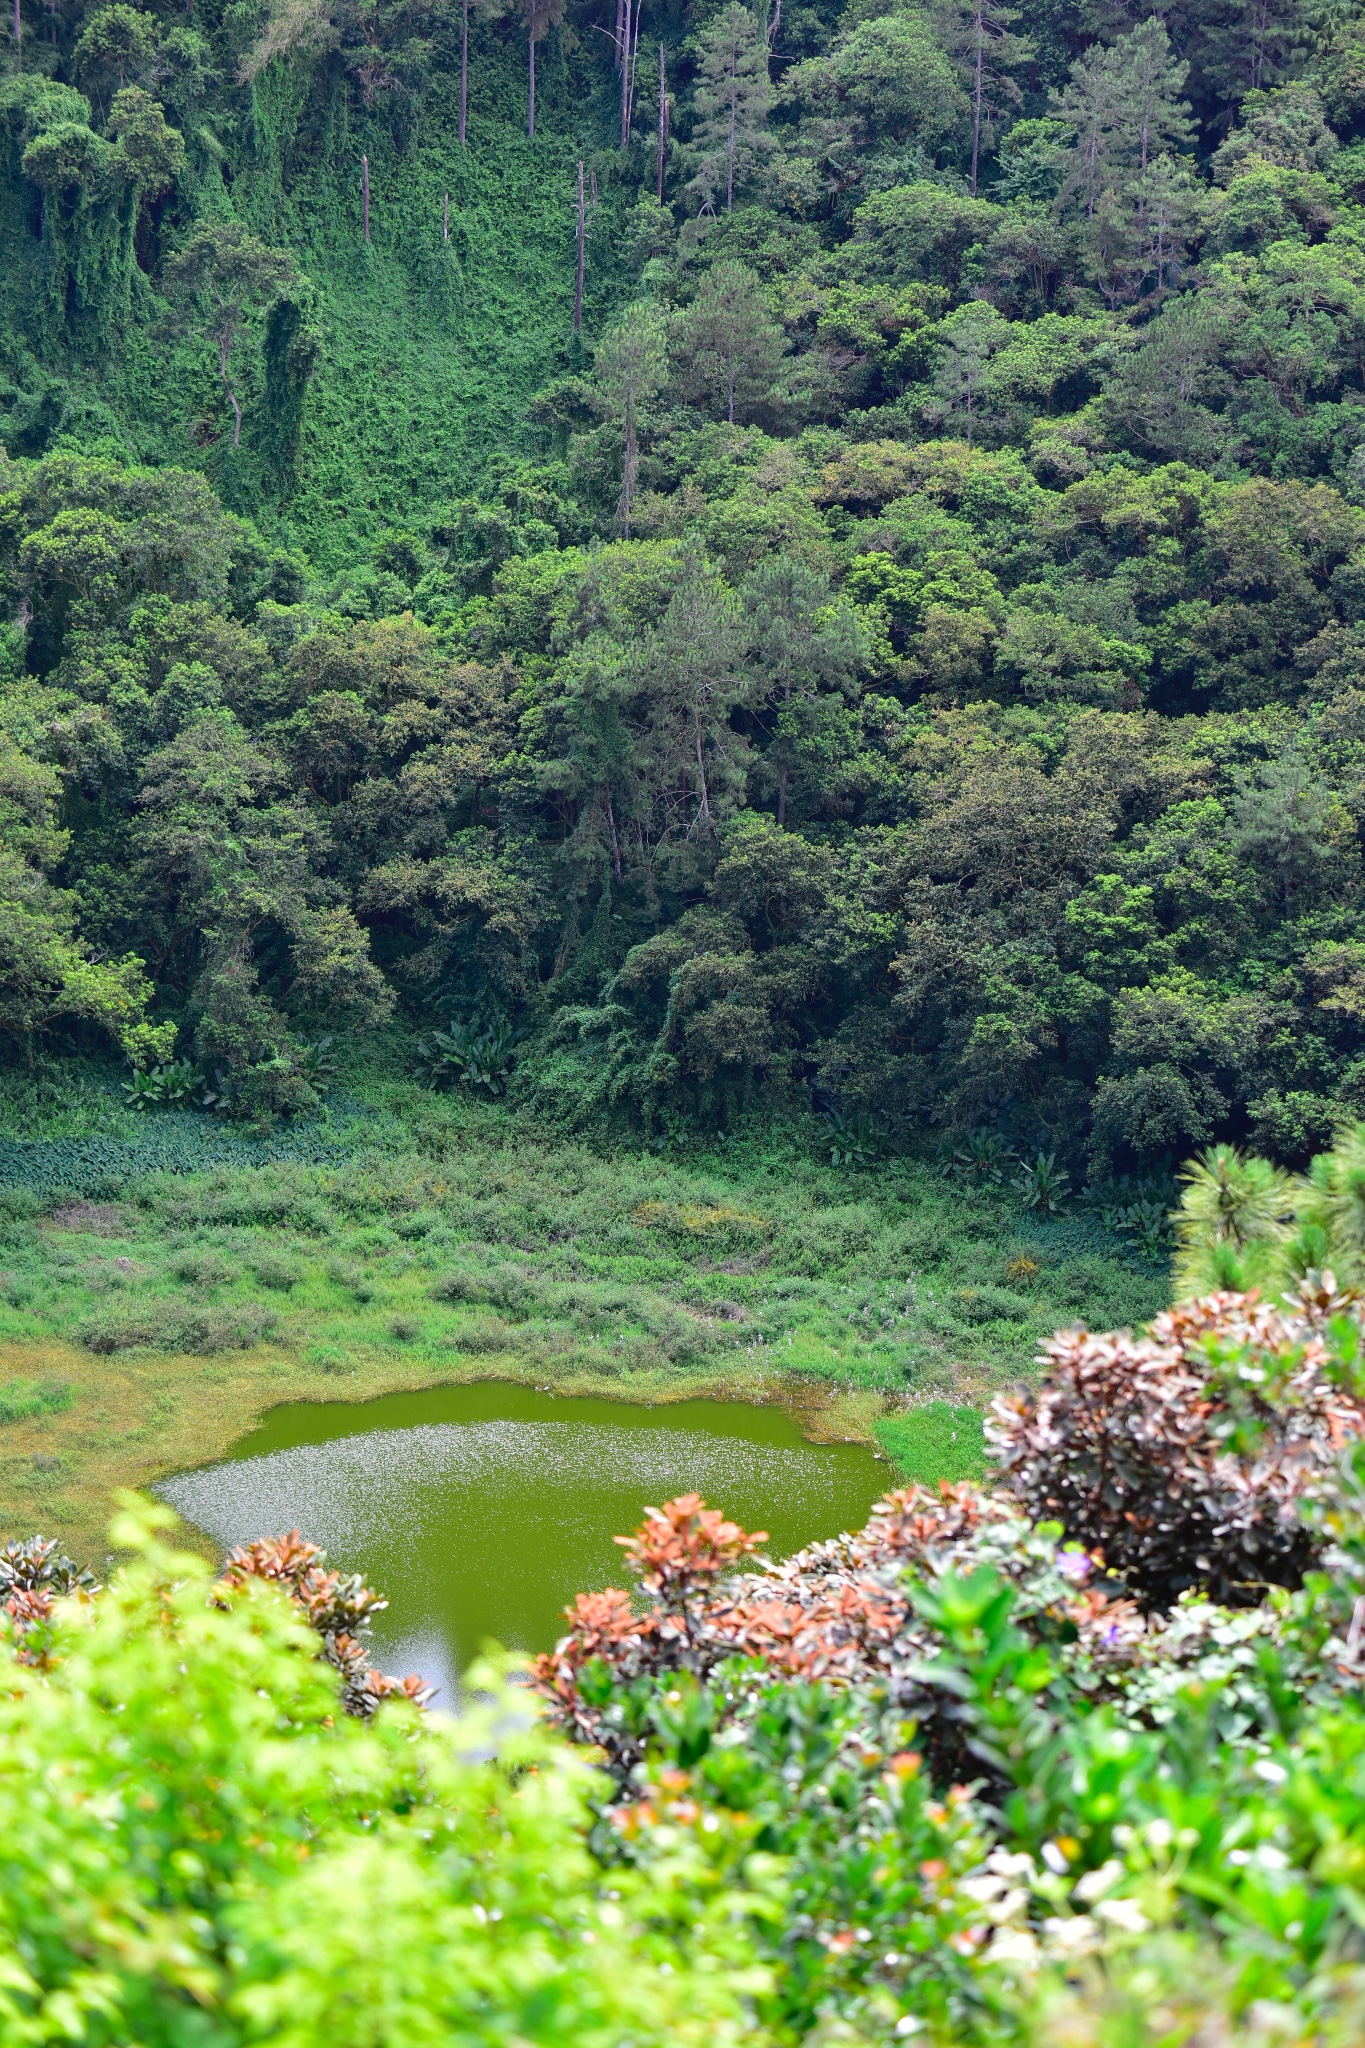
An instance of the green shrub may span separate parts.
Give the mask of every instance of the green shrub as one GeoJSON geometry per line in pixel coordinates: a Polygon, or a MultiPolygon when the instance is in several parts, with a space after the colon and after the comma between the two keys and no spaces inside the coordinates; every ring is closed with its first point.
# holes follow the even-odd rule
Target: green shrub
{"type": "Polygon", "coordinates": [[[46,1414],[63,1412],[71,1408],[73,1396],[69,1383],[53,1379],[35,1380],[17,1378],[0,1386],[0,1423],[10,1423],[46,1414]]]}
{"type": "Polygon", "coordinates": [[[950,1298],[954,1310],[970,1325],[986,1325],[1002,1321],[1029,1321],[1033,1316],[1034,1304],[1016,1292],[1001,1286],[984,1283],[955,1290],[950,1298]]]}
{"type": "Polygon", "coordinates": [[[757,2043],[747,2003],[765,1982],[744,1931],[745,1897],[695,1836],[649,1870],[598,1870],[585,1842],[599,1780],[487,1674],[494,1700],[456,1723],[390,1703],[368,1724],[339,1713],[340,1680],[282,1590],[249,1576],[235,1589],[214,1583],[203,1561],[163,1549],[144,1516],[122,1516],[111,1538],[139,1553],[102,1594],[68,1602],[43,1623],[0,1644],[0,1948],[0,2037],[61,2039],[182,2048],[187,2040],[360,2048],[387,2041],[476,2042],[549,2048],[734,2048],[757,2043]]]}
{"type": "Polygon", "coordinates": [[[350,1361],[345,1353],[335,1346],[314,1344],[307,1347],[304,1354],[306,1364],[318,1372],[331,1376],[339,1376],[351,1370],[350,1361]]]}
{"type": "Polygon", "coordinates": [[[250,1269],[259,1283],[272,1291],[287,1292],[297,1285],[302,1276],[301,1270],[296,1263],[280,1255],[266,1252],[253,1256],[250,1261],[250,1269]]]}
{"type": "Polygon", "coordinates": [[[209,1308],[167,1301],[108,1311],[86,1318],[78,1330],[80,1342],[92,1352],[107,1354],[141,1348],[208,1355],[229,1350],[246,1349],[268,1338],[278,1322],[277,1314],[252,1301],[209,1308]]]}

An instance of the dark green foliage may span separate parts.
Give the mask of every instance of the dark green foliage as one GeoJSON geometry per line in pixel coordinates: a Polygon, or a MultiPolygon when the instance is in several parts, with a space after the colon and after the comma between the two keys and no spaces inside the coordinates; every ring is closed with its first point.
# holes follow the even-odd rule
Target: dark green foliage
{"type": "Polygon", "coordinates": [[[112,1032],[142,1069],[129,1099],[148,1106],[193,1067],[200,1100],[259,1130],[319,1109],[322,1029],[408,1011],[431,1087],[509,1096],[555,1128],[659,1145],[760,1119],[819,1119],[839,1172],[932,1152],[1060,1221],[1091,1182],[1142,1260],[1164,1254],[1157,1210],[1110,1194],[1216,1143],[1253,1144],[1301,1165],[1359,1110],[1364,1082],[1365,495],[1360,36],[1286,6],[1019,18],[1005,5],[802,12],[766,33],[743,7],[657,21],[673,104],[662,157],[643,79],[553,6],[472,9],[468,130],[459,109],[464,17],[317,5],[247,17],[212,0],[184,22],[124,6],[58,8],[0,90],[0,740],[15,762],[0,828],[13,853],[12,1055],[29,1062],[44,1034],[112,1032]],[[572,330],[578,162],[586,173],[584,328],[572,330]]]}
{"type": "Polygon", "coordinates": [[[448,1031],[433,1030],[428,1038],[418,1040],[417,1049],[422,1061],[418,1077],[435,1090],[454,1084],[467,1089],[483,1089],[493,1096],[504,1092],[516,1043],[521,1034],[505,1021],[483,1025],[453,1021],[448,1031]]]}

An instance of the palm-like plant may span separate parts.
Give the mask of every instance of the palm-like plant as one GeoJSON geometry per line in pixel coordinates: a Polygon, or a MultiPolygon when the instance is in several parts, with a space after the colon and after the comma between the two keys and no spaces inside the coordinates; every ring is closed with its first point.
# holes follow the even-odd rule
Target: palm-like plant
{"type": "Polygon", "coordinates": [[[1322,1248],[1326,1256],[1316,1261],[1319,1267],[1329,1264],[1339,1281],[1351,1286],[1365,1285],[1365,1125],[1357,1125],[1341,1134],[1331,1152],[1314,1159],[1309,1175],[1298,1185],[1295,1213],[1298,1227],[1294,1251],[1322,1248]]]}
{"type": "Polygon", "coordinates": [[[970,1133],[955,1151],[945,1170],[955,1178],[970,1180],[979,1184],[1001,1184],[1006,1166],[1015,1156],[1013,1150],[997,1132],[982,1129],[970,1133]]]}
{"type": "Polygon", "coordinates": [[[868,1164],[879,1155],[885,1133],[885,1123],[862,1110],[851,1117],[837,1109],[824,1112],[824,1119],[831,1138],[830,1165],[850,1169],[868,1164]]]}
{"type": "Polygon", "coordinates": [[[1226,1289],[1240,1291],[1269,1282],[1283,1267],[1288,1221],[1295,1208],[1296,1185],[1290,1176],[1267,1160],[1242,1154],[1236,1147],[1222,1143],[1187,1165],[1181,1176],[1185,1188],[1175,1220],[1176,1241],[1175,1270],[1178,1292],[1185,1297],[1226,1289]]]}
{"type": "Polygon", "coordinates": [[[157,1108],[179,1108],[209,1106],[215,1099],[203,1075],[190,1060],[182,1059],[145,1070],[135,1070],[131,1080],[123,1084],[123,1092],[128,1106],[140,1112],[157,1108]]]}
{"type": "Polygon", "coordinates": [[[422,1062],[417,1077],[435,1091],[454,1085],[469,1089],[482,1088],[498,1096],[505,1086],[521,1031],[505,1021],[486,1023],[460,1023],[453,1020],[448,1032],[435,1029],[416,1046],[422,1062]]]}
{"type": "Polygon", "coordinates": [[[1055,1153],[1044,1154],[1040,1151],[1033,1163],[1022,1162],[1014,1183],[1017,1192],[1024,1197],[1025,1206],[1044,1216],[1063,1215],[1070,1193],[1070,1178],[1066,1170],[1057,1165],[1055,1153]]]}

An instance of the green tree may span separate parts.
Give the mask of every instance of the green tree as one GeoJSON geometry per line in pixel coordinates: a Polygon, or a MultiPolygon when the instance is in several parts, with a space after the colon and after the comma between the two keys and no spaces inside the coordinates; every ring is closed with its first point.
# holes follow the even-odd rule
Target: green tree
{"type": "Polygon", "coordinates": [[[96,960],[77,938],[77,900],[71,891],[59,888],[50,877],[70,847],[70,836],[55,823],[62,782],[58,771],[22,752],[8,737],[0,733],[0,1029],[18,1038],[30,1056],[36,1036],[57,1019],[82,1019],[103,1027],[138,1063],[169,1057],[176,1036],[174,1023],[153,1025],[146,1016],[154,993],[140,958],[131,954],[117,960],[96,960]]]}
{"type": "Polygon", "coordinates": [[[78,73],[98,78],[112,72],[121,91],[126,84],[128,72],[138,72],[149,64],[157,46],[158,28],[155,16],[116,0],[114,4],[98,9],[86,21],[74,50],[74,62],[78,73]]]}
{"type": "Polygon", "coordinates": [[[1030,40],[1013,32],[1020,11],[997,0],[953,0],[940,18],[945,40],[954,57],[971,106],[971,146],[969,184],[972,197],[976,196],[982,145],[992,143],[1002,111],[1020,105],[1023,93],[1014,74],[1030,62],[1034,52],[1030,40]]]}
{"type": "Polygon", "coordinates": [[[944,351],[934,378],[934,389],[940,402],[936,409],[944,424],[963,434],[969,447],[992,417],[991,394],[991,363],[1008,339],[1009,325],[990,304],[975,299],[961,308],[938,328],[944,351]]]}
{"type": "Polygon", "coordinates": [[[158,197],[168,189],[185,168],[185,142],[180,132],[167,124],[163,107],[140,87],[127,87],[115,94],[107,125],[108,133],[118,141],[120,158],[138,203],[158,197]]]}
{"type": "Polygon", "coordinates": [[[247,315],[284,291],[296,288],[301,281],[294,257],[287,250],[272,248],[238,222],[226,221],[197,228],[185,246],[166,267],[163,284],[172,299],[181,302],[183,322],[192,323],[217,352],[221,381],[234,413],[233,450],[239,445],[242,415],[231,372],[231,359],[247,315]]]}
{"type": "Polygon", "coordinates": [[[632,307],[623,321],[604,338],[594,354],[594,372],[600,409],[623,430],[624,442],[621,494],[618,502],[624,536],[628,541],[638,465],[639,432],[644,415],[667,381],[667,330],[659,310],[647,302],[632,307]]]}
{"type": "Polygon", "coordinates": [[[66,651],[69,633],[115,624],[141,598],[150,594],[222,608],[226,603],[233,563],[244,537],[240,523],[225,515],[202,475],[171,466],[149,469],[63,452],[30,466],[0,540],[26,614],[31,664],[42,673],[56,666],[66,651]]]}
{"type": "Polygon", "coordinates": [[[772,314],[769,298],[757,276],[742,263],[725,258],[707,270],[692,305],[674,318],[670,339],[675,375],[681,392],[691,401],[720,411],[731,424],[764,412],[780,412],[786,397],[781,380],[790,346],[772,314]]]}
{"type": "Polygon", "coordinates": [[[746,183],[768,141],[766,125],[772,98],[767,38],[757,16],[739,0],[730,2],[697,36],[697,79],[693,95],[693,138],[689,149],[694,168],[689,187],[709,209],[723,190],[727,213],[732,209],[736,185],[746,183]]]}
{"type": "Polygon", "coordinates": [[[1248,92],[1262,91],[1280,82],[1312,45],[1318,21],[1306,0],[1220,0],[1203,20],[1199,64],[1203,81],[1224,104],[1235,102],[1248,92]]]}
{"type": "Polygon", "coordinates": [[[922,13],[910,10],[886,12],[839,30],[828,52],[792,66],[783,77],[782,99],[802,111],[797,145],[815,161],[835,197],[864,182],[874,189],[923,176],[943,151],[956,143],[970,118],[970,109],[949,59],[922,13]]]}
{"type": "Polygon", "coordinates": [[[1059,195],[1059,205],[1077,199],[1092,219],[1106,187],[1121,185],[1130,173],[1144,174],[1155,156],[1190,143],[1194,132],[1189,105],[1179,97],[1190,67],[1174,56],[1165,26],[1154,16],[1109,47],[1094,46],[1074,63],[1068,85],[1055,99],[1055,114],[1069,125],[1075,137],[1073,156],[1059,195]]]}
{"type": "Polygon", "coordinates": [[[230,712],[218,709],[193,718],[169,744],[149,756],[142,778],[136,838],[149,931],[164,977],[179,985],[194,1020],[198,1051],[240,1077],[273,1061],[286,1065],[281,1087],[288,1082],[289,1031],[285,1018],[262,988],[263,967],[283,1000],[296,1007],[320,1004],[349,1010],[362,1020],[378,1021],[392,1008],[392,995],[369,957],[367,941],[336,885],[327,881],[315,866],[316,842],[302,801],[290,792],[281,764],[248,736],[230,712]]]}
{"type": "Polygon", "coordinates": [[[789,795],[795,779],[802,794],[818,792],[830,766],[827,743],[837,735],[840,721],[823,715],[857,693],[859,668],[867,653],[865,636],[853,607],[836,599],[827,577],[786,556],[778,556],[756,568],[740,586],[739,597],[748,639],[748,656],[760,684],[759,721],[769,723],[770,735],[763,756],[763,774],[776,784],[778,826],[786,825],[789,795]]]}

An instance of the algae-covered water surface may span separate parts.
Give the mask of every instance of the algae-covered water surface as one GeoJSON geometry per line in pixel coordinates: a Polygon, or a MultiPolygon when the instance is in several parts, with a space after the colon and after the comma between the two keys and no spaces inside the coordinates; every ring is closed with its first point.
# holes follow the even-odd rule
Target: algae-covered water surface
{"type": "Polygon", "coordinates": [[[294,1403],[277,1408],[220,1463],[177,1476],[157,1489],[188,1520],[223,1547],[296,1527],[325,1548],[334,1567],[363,1573],[391,1602],[375,1627],[376,1660],[389,1670],[419,1669],[452,1700],[458,1675],[487,1638],[524,1651],[548,1647],[559,1631],[559,1612],[577,1591],[627,1582],[615,1537],[639,1524],[644,1506],[693,1490],[749,1527],[767,1529],[774,1556],[863,1523],[890,1475],[863,1445],[811,1443],[784,1409],[699,1399],[651,1408],[594,1397],[562,1397],[509,1383],[485,1382],[384,1396],[364,1403],[294,1403]]]}

